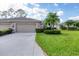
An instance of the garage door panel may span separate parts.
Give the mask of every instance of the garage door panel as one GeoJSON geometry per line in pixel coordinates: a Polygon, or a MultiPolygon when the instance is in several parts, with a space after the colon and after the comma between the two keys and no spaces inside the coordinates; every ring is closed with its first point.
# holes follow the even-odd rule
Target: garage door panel
{"type": "Polygon", "coordinates": [[[17,32],[35,32],[35,25],[17,25],[17,32]]]}

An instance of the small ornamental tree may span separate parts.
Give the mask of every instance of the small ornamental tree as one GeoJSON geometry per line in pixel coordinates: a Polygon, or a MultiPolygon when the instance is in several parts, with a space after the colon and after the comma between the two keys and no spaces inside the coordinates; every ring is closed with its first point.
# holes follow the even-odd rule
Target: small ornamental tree
{"type": "Polygon", "coordinates": [[[52,30],[52,26],[54,29],[54,25],[59,23],[60,21],[60,20],[57,15],[56,13],[50,13],[52,12],[48,13],[47,17],[45,18],[44,23],[45,25],[49,25],[51,28],[52,30]]]}

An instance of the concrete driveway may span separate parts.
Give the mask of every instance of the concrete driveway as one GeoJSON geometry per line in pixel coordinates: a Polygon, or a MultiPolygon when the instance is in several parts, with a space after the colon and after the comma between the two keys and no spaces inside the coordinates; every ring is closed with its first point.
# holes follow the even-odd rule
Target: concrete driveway
{"type": "Polygon", "coordinates": [[[43,52],[40,47],[36,44],[35,39],[35,33],[14,33],[12,34],[11,34],[3,36],[0,37],[0,56],[44,56],[43,52]]]}

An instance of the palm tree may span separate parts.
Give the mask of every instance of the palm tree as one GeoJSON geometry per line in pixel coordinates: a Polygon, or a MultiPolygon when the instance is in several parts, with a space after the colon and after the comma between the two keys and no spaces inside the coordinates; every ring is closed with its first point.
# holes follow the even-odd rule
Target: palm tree
{"type": "Polygon", "coordinates": [[[52,12],[48,13],[48,14],[45,20],[44,19],[44,23],[47,25],[51,25],[50,26],[52,30],[52,25],[54,29],[54,25],[58,24],[60,21],[60,20],[57,15],[56,13],[50,13],[52,12]]]}

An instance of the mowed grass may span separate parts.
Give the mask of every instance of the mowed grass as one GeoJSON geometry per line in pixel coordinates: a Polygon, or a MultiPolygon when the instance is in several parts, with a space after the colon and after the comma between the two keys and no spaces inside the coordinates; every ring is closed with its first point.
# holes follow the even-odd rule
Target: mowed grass
{"type": "Polygon", "coordinates": [[[79,56],[79,31],[62,31],[62,34],[58,35],[52,35],[41,33],[37,33],[36,36],[36,40],[39,45],[40,45],[43,50],[43,51],[47,53],[47,55],[52,56],[79,56]]]}

